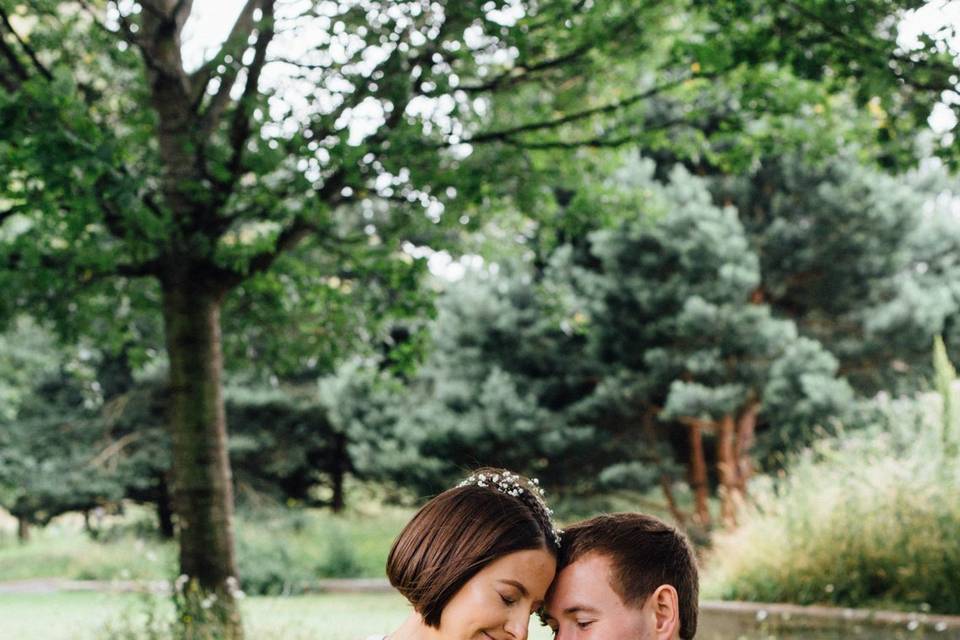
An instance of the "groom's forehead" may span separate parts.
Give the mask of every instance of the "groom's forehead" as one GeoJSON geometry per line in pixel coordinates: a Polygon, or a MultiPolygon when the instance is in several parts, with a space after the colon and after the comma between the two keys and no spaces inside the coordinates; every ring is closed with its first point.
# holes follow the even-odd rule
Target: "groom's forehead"
{"type": "Polygon", "coordinates": [[[613,576],[613,559],[606,554],[591,552],[562,568],[548,593],[547,600],[547,609],[557,608],[561,612],[572,607],[591,607],[596,608],[608,602],[615,602],[620,600],[611,583],[613,576]]]}

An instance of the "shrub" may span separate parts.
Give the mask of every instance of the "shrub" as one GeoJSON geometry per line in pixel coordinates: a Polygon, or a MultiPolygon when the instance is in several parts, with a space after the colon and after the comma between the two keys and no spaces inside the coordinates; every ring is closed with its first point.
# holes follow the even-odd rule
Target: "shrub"
{"type": "Polygon", "coordinates": [[[332,527],[326,546],[326,556],[317,567],[317,576],[324,578],[348,578],[363,575],[364,569],[357,556],[356,552],[350,544],[344,532],[338,527],[332,527]]]}
{"type": "Polygon", "coordinates": [[[368,514],[353,511],[337,516],[324,511],[276,508],[241,514],[237,522],[237,546],[241,588],[250,595],[286,595],[308,591],[319,578],[373,577],[382,576],[391,542],[410,515],[408,511],[399,509],[385,509],[378,513],[368,514]]]}
{"type": "Polygon", "coordinates": [[[915,608],[943,613],[960,613],[960,592],[954,587],[960,566],[960,460],[944,449],[936,397],[930,395],[911,401],[886,402],[883,408],[887,419],[867,429],[825,440],[799,455],[780,477],[752,489],[755,503],[744,515],[741,527],[732,533],[718,535],[709,557],[704,592],[707,597],[806,604],[823,603],[844,606],[915,608]]]}
{"type": "Polygon", "coordinates": [[[243,590],[251,594],[264,595],[287,595],[302,592],[311,578],[307,569],[302,560],[295,557],[280,543],[267,545],[251,543],[242,539],[238,544],[238,561],[243,590]]]}

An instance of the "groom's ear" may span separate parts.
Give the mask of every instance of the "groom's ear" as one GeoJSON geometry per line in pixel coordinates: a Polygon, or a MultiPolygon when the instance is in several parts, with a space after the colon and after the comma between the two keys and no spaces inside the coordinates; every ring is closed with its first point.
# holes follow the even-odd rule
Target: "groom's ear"
{"type": "Polygon", "coordinates": [[[679,637],[680,625],[679,599],[677,591],[672,585],[661,585],[649,597],[648,601],[655,625],[655,637],[659,640],[669,640],[679,637]]]}

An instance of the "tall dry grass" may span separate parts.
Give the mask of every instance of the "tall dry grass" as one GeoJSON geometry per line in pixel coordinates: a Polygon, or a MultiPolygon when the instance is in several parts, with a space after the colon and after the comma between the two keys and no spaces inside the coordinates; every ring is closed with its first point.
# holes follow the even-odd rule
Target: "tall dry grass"
{"type": "Polygon", "coordinates": [[[944,415],[939,397],[928,394],[917,399],[881,402],[882,418],[870,427],[825,440],[795,458],[785,474],[752,487],[753,505],[747,509],[739,529],[718,536],[710,553],[704,591],[706,597],[808,604],[819,603],[855,607],[887,607],[960,614],[960,459],[944,445],[944,415]]]}

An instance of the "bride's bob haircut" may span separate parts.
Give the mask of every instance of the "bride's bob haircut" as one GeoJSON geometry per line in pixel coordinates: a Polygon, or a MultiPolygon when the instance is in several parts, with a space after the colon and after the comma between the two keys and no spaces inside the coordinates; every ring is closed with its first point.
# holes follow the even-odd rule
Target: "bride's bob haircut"
{"type": "MultiPolygon", "coordinates": [[[[390,582],[410,603],[429,627],[439,628],[442,611],[451,598],[476,574],[489,564],[508,554],[522,550],[544,549],[556,557],[558,549],[549,515],[535,494],[536,487],[526,478],[514,476],[525,490],[521,495],[511,495],[491,485],[468,484],[449,489],[430,500],[417,512],[395,540],[388,557],[386,570],[390,582]]],[[[501,469],[483,469],[476,473],[503,474],[501,469]]]]}

